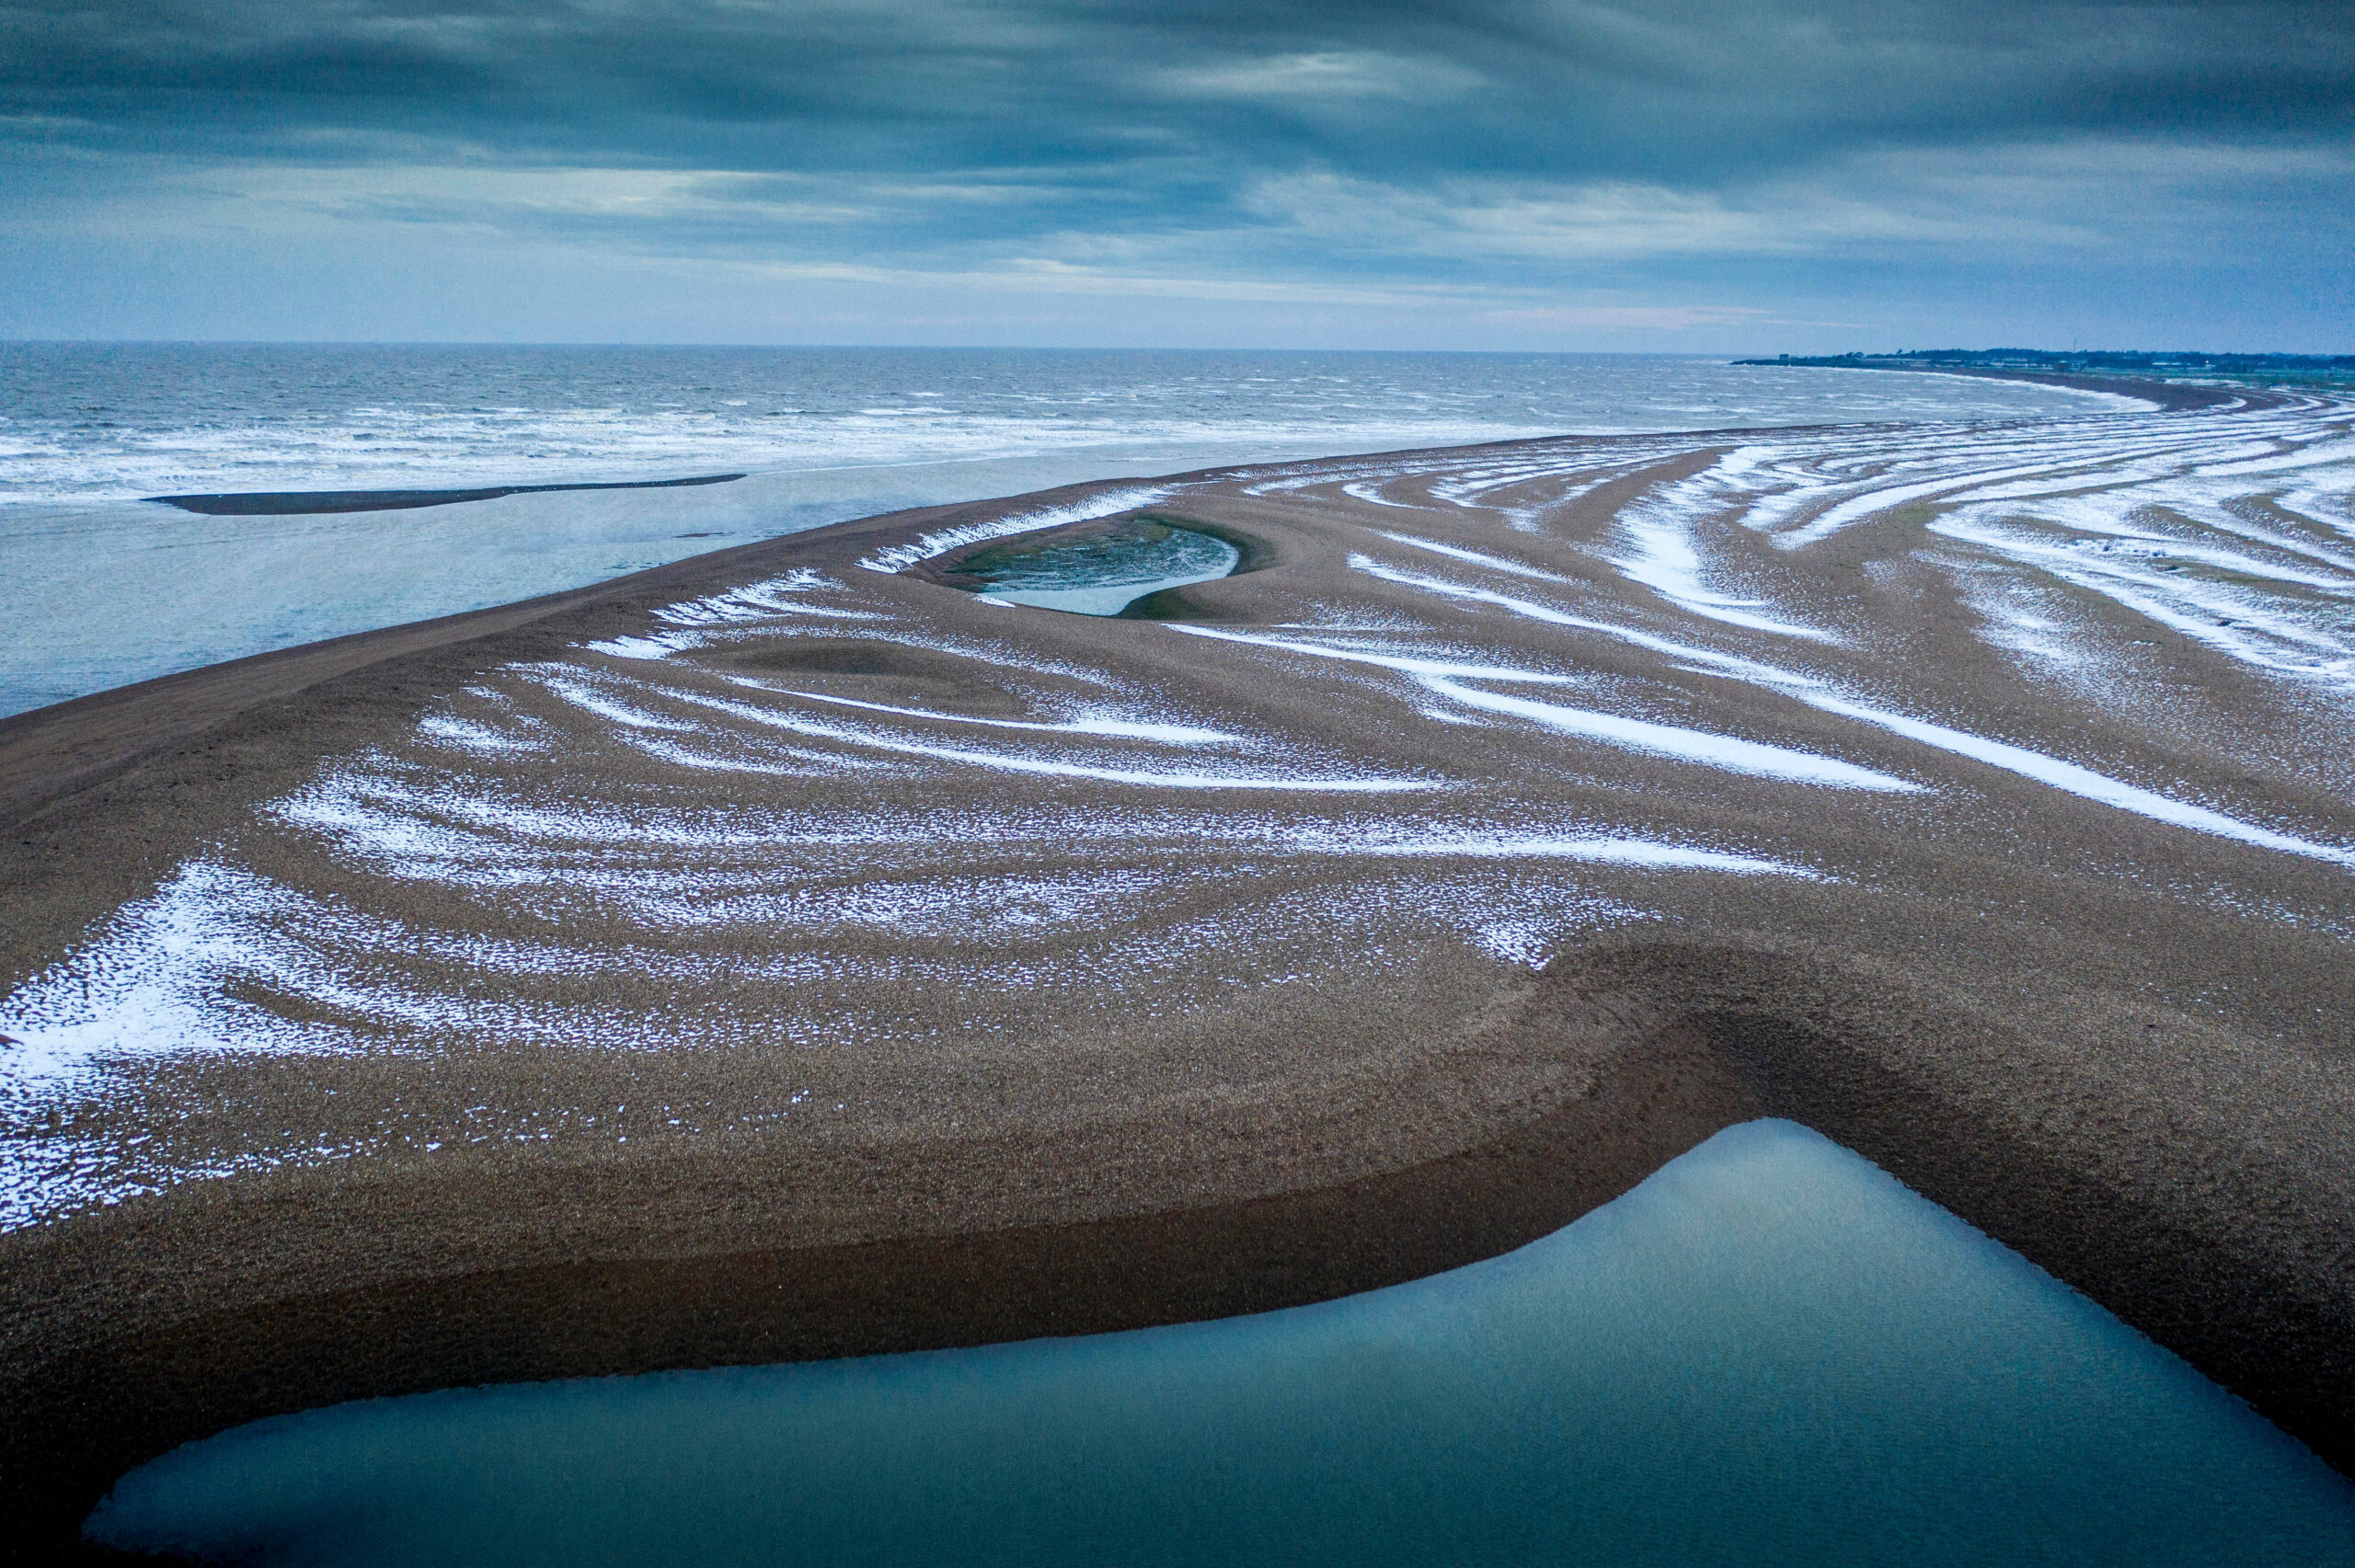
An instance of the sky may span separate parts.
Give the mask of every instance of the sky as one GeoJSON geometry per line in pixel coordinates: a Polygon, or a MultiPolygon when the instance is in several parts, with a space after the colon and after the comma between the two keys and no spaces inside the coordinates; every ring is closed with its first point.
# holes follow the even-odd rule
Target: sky
{"type": "Polygon", "coordinates": [[[2000,345],[2355,352],[2355,6],[2338,0],[2075,5],[2050,0],[1682,0],[1616,6],[1564,0],[0,0],[0,337],[1330,348],[1768,352],[2000,345]]]}

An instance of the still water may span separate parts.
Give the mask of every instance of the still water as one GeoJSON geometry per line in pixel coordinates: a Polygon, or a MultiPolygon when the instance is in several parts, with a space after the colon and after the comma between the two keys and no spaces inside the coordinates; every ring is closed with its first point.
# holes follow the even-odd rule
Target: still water
{"type": "Polygon", "coordinates": [[[1240,564],[1240,552],[1234,544],[1207,533],[1147,519],[1107,533],[1037,545],[1019,541],[994,546],[960,561],[959,573],[978,579],[992,601],[1103,616],[1118,615],[1137,599],[1163,590],[1226,577],[1240,564]]]}
{"type": "Polygon", "coordinates": [[[1859,1157],[1792,1123],[1763,1120],[1728,1129],[1607,1207],[1516,1253],[1445,1275],[1319,1306],[1137,1333],[871,1359],[471,1390],[352,1404],[257,1424],[178,1450],[128,1476],[93,1516],[88,1533],[109,1545],[291,1564],[1116,1564],[2355,1563],[2355,1488],[2177,1358],[1859,1157]]]}

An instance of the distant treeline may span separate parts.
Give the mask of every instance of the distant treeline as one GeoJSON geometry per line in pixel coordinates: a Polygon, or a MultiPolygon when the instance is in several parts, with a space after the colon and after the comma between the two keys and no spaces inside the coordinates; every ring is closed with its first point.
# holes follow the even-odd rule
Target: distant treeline
{"type": "Polygon", "coordinates": [[[2049,372],[2131,373],[2147,376],[2200,375],[2355,374],[2355,355],[2323,356],[2272,353],[2213,353],[2200,351],[2066,351],[2001,348],[1977,350],[1953,349],[1873,354],[1855,352],[1834,356],[1790,356],[1737,361],[1736,364],[1838,367],[1916,367],[1945,364],[1960,368],[2030,370],[2049,372]]]}

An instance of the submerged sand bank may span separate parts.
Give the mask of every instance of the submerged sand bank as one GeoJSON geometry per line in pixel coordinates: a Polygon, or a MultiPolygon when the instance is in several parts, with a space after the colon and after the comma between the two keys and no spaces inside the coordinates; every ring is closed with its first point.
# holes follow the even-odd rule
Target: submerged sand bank
{"type": "Polygon", "coordinates": [[[1473,1261],[1557,1227],[1733,1119],[1789,1115],[1861,1150],[2178,1349],[2347,1470],[2355,1460],[2349,1022],[2355,1014],[2345,688],[2291,657],[2335,544],[2280,475],[2309,486],[2337,411],[2300,402],[1961,432],[1771,432],[1523,443],[1094,487],[845,524],[523,605],[202,670],[0,724],[8,807],[11,1230],[0,1238],[7,1411],[0,1482],[35,1532],[64,1530],[121,1469],[179,1441],[272,1410],[457,1382],[844,1353],[1136,1325],[1318,1299],[1473,1261]],[[1181,589],[1157,623],[995,608],[924,578],[924,564],[1013,527],[1134,510],[1189,518],[1261,543],[1256,571],[1181,589]],[[2281,626],[2166,632],[2148,598],[2271,565],[2281,626]],[[2176,558],[2103,566],[2081,477],[2108,463],[2118,509],[2172,507],[2176,558]],[[2269,542],[2203,526],[2217,452],[2300,459],[2228,478],[2269,507],[2269,542]]]}
{"type": "Polygon", "coordinates": [[[411,488],[314,491],[191,493],[152,497],[146,499],[199,514],[220,516],[290,516],[408,509],[502,498],[513,496],[604,490],[663,489],[726,483],[747,477],[742,472],[669,479],[505,486],[465,488],[411,488]]]}

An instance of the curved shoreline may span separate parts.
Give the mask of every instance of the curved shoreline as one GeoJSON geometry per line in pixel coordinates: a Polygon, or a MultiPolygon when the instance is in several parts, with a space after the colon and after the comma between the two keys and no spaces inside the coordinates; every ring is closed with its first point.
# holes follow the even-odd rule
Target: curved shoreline
{"type": "MultiPolygon", "coordinates": [[[[1771,1114],[1810,1124],[2016,1248],[2231,1387],[2343,1471],[2355,1475],[2355,1307],[2321,1186],[2280,1191],[2266,1149],[2167,1124],[2168,1099],[2215,1064],[2243,1062],[2278,1020],[2245,973],[2280,975],[2337,1007],[2331,941],[2254,931],[2211,961],[2221,927],[2065,881],[2018,883],[2035,904],[2014,934],[1979,923],[2015,870],[1914,847],[1901,825],[1871,851],[1906,867],[1904,887],[1711,893],[1662,926],[1575,944],[1540,973],[1436,949],[1330,1013],[1238,1017],[1231,1029],[1349,1041],[1346,1059],[1208,1058],[1213,1083],[1147,1094],[1068,1093],[967,1127],[935,1112],[804,1133],[788,1122],[722,1139],[429,1160],[397,1154],[203,1182],[0,1237],[10,1328],[0,1345],[0,1492],[19,1513],[19,1556],[57,1551],[114,1475],[176,1444],[272,1412],[432,1386],[885,1351],[1141,1326],[1322,1299],[1485,1258],[1560,1227],[1731,1122],[1771,1114]],[[2178,1003],[2136,1001],[2134,974],[2152,957],[2209,961],[2242,989],[2211,1040],[2178,1003]],[[2054,921],[2118,955],[2055,958],[2023,941],[2054,921]],[[2047,1085],[2058,1042],[2118,1077],[2047,1085]],[[2142,1060],[2159,1037],[2184,1060],[2142,1060]]],[[[218,665],[0,721],[14,911],[0,935],[10,977],[26,977],[188,857],[249,831],[255,807],[313,780],[322,759],[368,752],[487,670],[578,657],[584,641],[653,624],[660,608],[800,567],[845,571],[871,546],[1015,509],[999,501],[890,515],[728,550],[564,594],[218,665]]],[[[1339,502],[1263,501],[1230,489],[1165,504],[1268,544],[1264,569],[1189,588],[1178,618],[1242,625],[1349,579],[1333,558],[1356,536],[1339,502]]],[[[1694,472],[1710,450],[1662,454],[1629,441],[1630,461],[1560,516],[1566,538],[1599,538],[1629,498],[1694,472]]],[[[1141,680],[1186,638],[1133,622],[1012,633],[1141,680]]],[[[978,714],[1008,714],[945,653],[897,650],[843,678],[889,682],[978,714]]],[[[2040,829],[2105,856],[2145,853],[2151,829],[2063,814],[2040,829]]],[[[2343,1114],[2260,1099],[2323,1152],[2349,1140],[2343,1114]]],[[[913,599],[970,637],[993,625],[985,609],[913,599]]],[[[1974,774],[1968,790],[2043,813],[2043,798],[1974,774]]],[[[948,1103],[990,1111],[1003,1097],[983,1073],[948,1103]]],[[[1503,443],[1440,456],[1461,466],[1544,447],[1503,443]]],[[[1646,762],[1634,777],[1671,804],[1676,775],[1646,762]]],[[[926,593],[920,573],[857,586],[905,597],[926,593]]],[[[2186,864],[2235,853],[2149,839],[2186,864]]],[[[1021,498],[1024,509],[1083,499],[1109,484],[1021,498]]],[[[2338,887],[2301,866],[2274,873],[2292,890],[2338,887]]],[[[2329,1015],[2297,1049],[2329,1055],[2329,1015]]],[[[1304,689],[1298,715],[1332,704],[1304,689]]]]}
{"type": "MultiPolygon", "coordinates": [[[[1567,1225],[1729,1125],[1768,1115],[1814,1126],[2088,1294],[2234,1391],[2343,1472],[2355,1473],[2355,1314],[2285,1278],[2222,1266],[2179,1224],[2050,1151],[2033,1149],[1878,1065],[1867,1015],[1888,1005],[1794,955],[1631,945],[1573,972],[1547,976],[1513,1000],[1518,1047],[1573,1074],[1536,1114],[1455,1153],[1340,1184],[1113,1219],[800,1248],[660,1258],[619,1257],[418,1278],[201,1314],[111,1336],[38,1365],[9,1369],[10,1443],[0,1458],[24,1550],[61,1546],[117,1475],[180,1444],[273,1413],[438,1388],[890,1353],[1148,1327],[1302,1305],[1423,1276],[1498,1255],[1567,1225]]],[[[1925,1013],[1913,1026],[1970,1024],[1925,1013]]]]}

